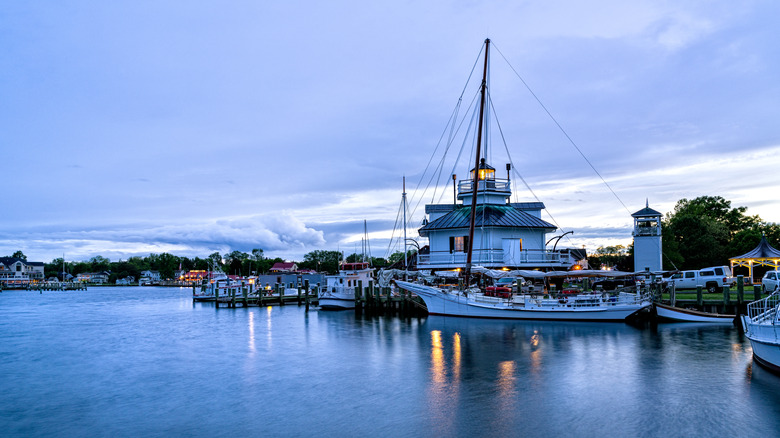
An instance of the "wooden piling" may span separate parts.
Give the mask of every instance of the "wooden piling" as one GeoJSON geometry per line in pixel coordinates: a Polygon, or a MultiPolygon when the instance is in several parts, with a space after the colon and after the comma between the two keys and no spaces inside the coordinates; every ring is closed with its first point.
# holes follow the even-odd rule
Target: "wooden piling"
{"type": "Polygon", "coordinates": [[[737,297],[738,305],[740,305],[744,304],[744,279],[742,275],[738,275],[740,276],[737,276],[737,297]]]}
{"type": "Polygon", "coordinates": [[[731,305],[730,304],[730,289],[728,286],[724,286],[726,287],[723,287],[723,302],[725,306],[731,305]]]}
{"type": "Polygon", "coordinates": [[[697,305],[699,309],[700,311],[703,305],[703,295],[702,286],[700,285],[696,287],[697,299],[697,305]]]}
{"type": "Polygon", "coordinates": [[[310,296],[310,288],[309,279],[304,280],[305,296],[305,309],[308,313],[310,301],[309,294],[310,296]]]}
{"type": "Polygon", "coordinates": [[[754,300],[757,301],[761,299],[762,293],[762,286],[760,285],[754,285],[753,288],[754,296],[754,300]]]}

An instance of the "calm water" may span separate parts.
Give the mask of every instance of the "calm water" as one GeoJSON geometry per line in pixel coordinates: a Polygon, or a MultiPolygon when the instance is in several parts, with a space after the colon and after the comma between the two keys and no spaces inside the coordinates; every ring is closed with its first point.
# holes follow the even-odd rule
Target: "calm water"
{"type": "Polygon", "coordinates": [[[407,320],[396,318],[355,319],[354,312],[324,312],[295,306],[242,309],[215,309],[212,304],[192,304],[188,288],[93,288],[84,292],[44,292],[6,291],[0,294],[0,436],[292,436],[687,436],[776,436],[780,427],[780,378],[752,362],[750,343],[733,327],[674,325],[640,328],[624,324],[489,321],[438,317],[407,320]]]}

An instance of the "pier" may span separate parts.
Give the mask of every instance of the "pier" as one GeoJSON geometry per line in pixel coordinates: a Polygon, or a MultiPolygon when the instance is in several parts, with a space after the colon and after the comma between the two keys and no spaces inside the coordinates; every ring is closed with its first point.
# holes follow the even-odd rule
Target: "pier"
{"type": "Polygon", "coordinates": [[[83,282],[44,282],[40,283],[28,284],[24,289],[32,291],[68,291],[87,290],[87,283],[83,282]]]}
{"type": "Polygon", "coordinates": [[[724,287],[721,294],[704,294],[702,286],[698,286],[695,291],[687,294],[681,294],[673,288],[669,291],[668,298],[661,301],[672,306],[687,308],[693,308],[697,310],[710,313],[738,315],[745,314],[748,303],[762,299],[762,285],[752,285],[752,290],[750,290],[751,286],[745,286],[743,276],[738,276],[737,281],[736,290],[732,291],[730,287],[724,287]],[[685,295],[687,298],[681,298],[677,295],[685,295]],[[717,299],[713,298],[713,295],[719,295],[717,299]],[[705,300],[705,295],[709,296],[705,300]]]}

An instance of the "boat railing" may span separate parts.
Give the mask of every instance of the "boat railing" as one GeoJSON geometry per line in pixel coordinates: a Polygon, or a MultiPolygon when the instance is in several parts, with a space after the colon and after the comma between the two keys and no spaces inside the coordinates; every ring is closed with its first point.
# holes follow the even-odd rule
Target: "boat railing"
{"type": "MultiPolygon", "coordinates": [[[[474,250],[472,254],[472,263],[484,265],[507,265],[530,264],[561,264],[573,263],[568,253],[564,253],[560,251],[555,251],[536,249],[530,249],[522,250],[518,252],[506,253],[502,250],[492,249],[494,250],[474,250]]],[[[466,264],[467,254],[462,252],[441,252],[443,253],[423,254],[419,254],[418,263],[422,265],[447,265],[466,264]]]]}
{"type": "Polygon", "coordinates": [[[767,297],[748,304],[747,309],[747,313],[748,317],[752,322],[760,324],[774,324],[778,318],[778,306],[780,303],[780,294],[775,293],[767,297]]]}
{"type": "MultiPolygon", "coordinates": [[[[510,181],[506,179],[496,178],[497,179],[479,180],[478,183],[477,190],[480,191],[486,190],[497,191],[510,191],[510,181]]],[[[462,180],[458,182],[458,189],[459,193],[468,193],[473,192],[473,180],[469,179],[470,180],[462,180]]]]}

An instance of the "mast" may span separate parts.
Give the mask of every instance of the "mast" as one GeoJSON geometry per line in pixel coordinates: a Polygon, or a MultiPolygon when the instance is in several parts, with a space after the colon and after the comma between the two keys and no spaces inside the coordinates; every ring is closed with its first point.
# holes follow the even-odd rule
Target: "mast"
{"type": "Polygon", "coordinates": [[[489,38],[485,40],[485,54],[483,72],[483,76],[480,93],[481,93],[479,118],[477,139],[475,165],[474,169],[472,193],[472,198],[469,227],[467,259],[465,271],[465,288],[469,287],[472,259],[476,210],[479,178],[479,170],[483,127],[486,93],[486,82],[488,62],[489,46],[490,41],[489,38]]]}
{"type": "Polygon", "coordinates": [[[402,195],[403,211],[404,245],[404,271],[408,270],[407,251],[406,218],[406,202],[405,179],[405,175],[403,178],[403,191],[402,195]]]}

